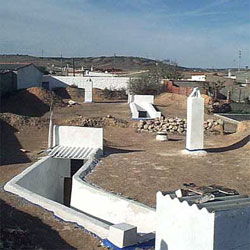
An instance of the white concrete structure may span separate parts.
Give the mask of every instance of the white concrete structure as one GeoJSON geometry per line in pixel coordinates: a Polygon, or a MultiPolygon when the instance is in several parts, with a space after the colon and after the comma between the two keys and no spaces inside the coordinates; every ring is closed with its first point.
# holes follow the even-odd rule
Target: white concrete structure
{"type": "Polygon", "coordinates": [[[204,100],[201,96],[200,92],[198,88],[194,88],[194,89],[190,95],[187,99],[187,128],[186,145],[186,149],[189,151],[193,151],[202,150],[203,148],[204,142],[204,125],[203,127],[204,119],[204,100]]]}
{"type": "Polygon", "coordinates": [[[237,250],[246,250],[250,249],[250,198],[243,195],[228,196],[218,197],[218,200],[200,204],[193,203],[198,196],[177,198],[176,194],[171,193],[164,195],[159,191],[157,194],[157,207],[156,246],[155,250],[228,250],[232,249],[237,250]]]}
{"type": "Polygon", "coordinates": [[[91,79],[91,77],[88,81],[88,84],[85,84],[85,97],[84,102],[87,103],[91,103],[93,100],[93,83],[91,79]]]}
{"type": "Polygon", "coordinates": [[[204,74],[200,74],[196,75],[192,75],[190,80],[189,78],[189,80],[196,81],[206,81],[206,75],[204,74]]]}
{"type": "Polygon", "coordinates": [[[134,245],[137,243],[137,228],[131,225],[124,223],[120,223],[109,227],[109,233],[108,240],[118,247],[121,248],[129,246],[134,245]]]}
{"type": "Polygon", "coordinates": [[[64,159],[52,158],[51,156],[47,156],[32,165],[7,183],[4,187],[5,190],[20,196],[31,202],[51,211],[57,216],[62,219],[69,222],[74,222],[99,236],[99,237],[104,238],[108,237],[109,228],[108,224],[78,211],[76,211],[62,204],[63,195],[64,191],[63,186],[64,178],[70,176],[70,159],[64,159]]]}
{"type": "Polygon", "coordinates": [[[86,70],[85,72],[85,76],[90,76],[105,77],[111,77],[116,76],[118,75],[106,72],[98,72],[86,70]]]}
{"type": "MultiPolygon", "coordinates": [[[[126,223],[132,225],[138,229],[138,233],[143,234],[143,236],[137,234],[137,242],[147,241],[154,238],[155,224],[155,209],[149,207],[140,203],[103,190],[87,183],[84,179],[87,174],[97,165],[97,158],[101,154],[103,147],[103,128],[78,127],[72,126],[54,126],[53,135],[53,147],[50,151],[48,156],[43,158],[28,168],[8,182],[4,187],[5,190],[18,195],[53,212],[57,216],[67,221],[75,222],[103,239],[108,237],[110,226],[121,223],[126,223]],[[65,178],[71,178],[71,159],[80,159],[84,160],[84,164],[72,177],[72,185],[70,203],[71,208],[64,206],[65,178]]],[[[125,234],[121,238],[125,244],[129,244],[125,234]]]]}
{"type": "Polygon", "coordinates": [[[89,158],[90,155],[100,153],[98,154],[102,154],[103,148],[103,128],[82,127],[72,126],[59,126],[55,125],[53,129],[53,147],[48,154],[54,157],[61,158],[80,159],[89,158]]]}
{"type": "Polygon", "coordinates": [[[149,233],[155,231],[155,210],[147,206],[135,201],[127,199],[115,194],[107,192],[99,188],[94,187],[91,185],[83,181],[83,178],[86,174],[86,167],[89,163],[90,166],[92,160],[89,160],[73,177],[72,184],[71,207],[84,212],[102,220],[107,221],[112,224],[117,224],[122,222],[136,226],[139,233],[149,233]]]}
{"type": "Polygon", "coordinates": [[[86,76],[78,76],[74,77],[70,76],[56,76],[48,75],[43,77],[43,82],[45,82],[49,84],[49,89],[53,89],[59,87],[67,87],[73,85],[78,87],[79,88],[85,88],[85,86],[88,82],[90,78],[93,84],[93,88],[106,89],[104,88],[113,89],[119,89],[123,88],[127,89],[128,87],[129,77],[108,77],[90,76],[92,77],[86,76]]]}
{"type": "Polygon", "coordinates": [[[151,119],[160,118],[161,116],[161,112],[156,111],[153,105],[154,101],[154,96],[152,95],[129,95],[128,98],[128,103],[129,103],[132,116],[132,119],[151,119]]]}

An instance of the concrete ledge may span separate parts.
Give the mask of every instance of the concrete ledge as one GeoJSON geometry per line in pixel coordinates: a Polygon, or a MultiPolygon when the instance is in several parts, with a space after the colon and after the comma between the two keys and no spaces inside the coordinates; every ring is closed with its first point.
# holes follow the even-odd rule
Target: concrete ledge
{"type": "Polygon", "coordinates": [[[147,206],[143,204],[106,191],[100,188],[98,188],[84,181],[85,176],[93,169],[96,164],[96,159],[90,158],[78,171],[73,177],[72,186],[71,207],[77,209],[105,221],[111,222],[109,223],[113,224],[117,224],[123,222],[136,226],[138,228],[138,232],[143,233],[150,233],[155,231],[155,209],[147,206]]]}
{"type": "Polygon", "coordinates": [[[191,150],[185,149],[180,152],[185,155],[196,156],[205,156],[207,155],[207,151],[203,150],[191,150]]]}
{"type": "Polygon", "coordinates": [[[4,190],[15,194],[26,199],[27,200],[48,210],[54,213],[54,215],[66,221],[76,223],[79,225],[84,227],[85,229],[94,233],[99,237],[104,238],[108,236],[109,228],[110,225],[80,212],[75,211],[70,208],[63,205],[55,201],[48,199],[25,188],[18,184],[26,175],[30,173],[41,164],[49,160],[52,157],[48,156],[43,158],[26,169],[21,173],[12,179],[4,186],[4,190]]]}

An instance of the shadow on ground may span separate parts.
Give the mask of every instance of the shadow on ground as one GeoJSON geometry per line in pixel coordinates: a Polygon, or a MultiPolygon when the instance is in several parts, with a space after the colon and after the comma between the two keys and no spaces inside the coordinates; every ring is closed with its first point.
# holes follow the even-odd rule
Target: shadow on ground
{"type": "Polygon", "coordinates": [[[14,133],[18,131],[17,130],[4,121],[0,119],[1,138],[0,136],[1,141],[0,160],[0,165],[5,165],[21,163],[28,163],[32,161],[27,157],[27,155],[20,150],[22,147],[20,143],[16,137],[14,133]]]}
{"type": "Polygon", "coordinates": [[[117,148],[106,146],[104,148],[104,157],[106,157],[113,154],[123,154],[135,152],[141,152],[144,150],[128,150],[117,148]]]}
{"type": "Polygon", "coordinates": [[[205,149],[207,152],[212,153],[224,152],[238,149],[244,146],[248,143],[250,139],[250,135],[249,135],[245,137],[241,140],[231,145],[224,147],[213,148],[209,148],[205,149]]]}
{"type": "Polygon", "coordinates": [[[28,214],[18,210],[8,204],[4,201],[0,199],[1,217],[1,232],[0,249],[60,249],[64,250],[76,249],[63,240],[59,235],[57,231],[54,230],[49,226],[45,224],[39,219],[28,214]]]}
{"type": "Polygon", "coordinates": [[[21,90],[23,91],[18,91],[9,96],[4,96],[6,97],[1,98],[1,112],[5,112],[26,116],[39,117],[43,115],[50,110],[50,107],[36,96],[34,94],[30,93],[26,90],[21,90]]]}

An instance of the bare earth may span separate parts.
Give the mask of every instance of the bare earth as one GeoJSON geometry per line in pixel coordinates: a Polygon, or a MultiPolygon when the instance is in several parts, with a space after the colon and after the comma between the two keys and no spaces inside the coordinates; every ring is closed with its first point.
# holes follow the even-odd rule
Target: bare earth
{"type": "MultiPolygon", "coordinates": [[[[250,194],[250,146],[246,144],[249,131],[235,135],[207,136],[205,140],[206,148],[210,149],[207,156],[195,158],[187,156],[181,154],[181,150],[185,147],[184,137],[175,135],[169,136],[169,142],[157,142],[154,135],[147,133],[137,133],[133,127],[124,128],[116,127],[106,127],[104,131],[106,143],[105,155],[95,169],[88,177],[88,181],[97,185],[107,190],[116,192],[154,207],[156,191],[166,191],[180,188],[183,183],[193,182],[200,185],[218,184],[238,190],[241,194],[250,194]]],[[[39,129],[35,126],[22,128],[19,132],[11,128],[2,130],[1,146],[8,150],[6,163],[0,167],[1,171],[0,178],[1,220],[2,228],[16,226],[23,230],[29,240],[31,245],[41,249],[102,249],[99,240],[75,224],[64,222],[54,217],[52,213],[45,210],[3,190],[4,184],[16,175],[20,173],[38,159],[40,150],[46,148],[47,138],[47,127],[39,129]],[[20,154],[20,148],[24,148],[30,152],[20,154]]],[[[128,119],[130,114],[126,103],[109,104],[97,103],[55,109],[55,120],[58,124],[67,119],[80,115],[88,117],[93,117],[111,115],[119,118],[128,119]]],[[[167,110],[168,114],[174,114],[174,110],[167,110]]],[[[48,118],[48,113],[43,116],[48,118]]]]}

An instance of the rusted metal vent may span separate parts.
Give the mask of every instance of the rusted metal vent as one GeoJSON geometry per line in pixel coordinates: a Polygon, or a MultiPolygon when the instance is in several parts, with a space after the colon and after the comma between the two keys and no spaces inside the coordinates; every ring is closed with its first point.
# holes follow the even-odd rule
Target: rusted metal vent
{"type": "Polygon", "coordinates": [[[187,201],[189,205],[196,204],[198,208],[206,208],[209,212],[239,208],[243,207],[250,206],[250,197],[247,195],[240,195],[236,190],[217,185],[203,186],[197,186],[193,183],[187,183],[189,184],[184,184],[184,188],[183,188],[171,193],[167,193],[173,198],[177,198],[181,201],[187,201]]]}

